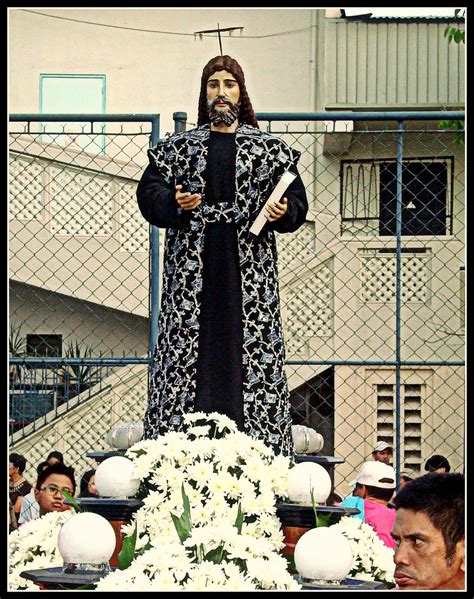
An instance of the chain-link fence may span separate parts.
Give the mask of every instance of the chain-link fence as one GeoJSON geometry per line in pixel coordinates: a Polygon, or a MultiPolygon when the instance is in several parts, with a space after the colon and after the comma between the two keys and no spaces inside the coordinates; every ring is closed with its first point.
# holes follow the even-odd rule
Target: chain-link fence
{"type": "MultiPolygon", "coordinates": [[[[342,496],[349,492],[346,482],[369,456],[376,442],[383,439],[395,447],[394,462],[399,474],[419,475],[427,458],[436,453],[446,456],[455,471],[464,469],[464,152],[460,131],[439,122],[463,119],[462,113],[416,113],[349,113],[329,113],[257,115],[262,125],[302,152],[299,169],[307,190],[310,208],[306,223],[294,234],[278,235],[281,298],[294,424],[313,426],[325,437],[324,454],[344,457],[335,474],[335,488],[342,496]]],[[[10,136],[10,356],[10,449],[26,456],[32,468],[53,449],[60,449],[79,472],[92,466],[86,452],[106,450],[105,433],[120,421],[141,420],[146,409],[148,349],[156,335],[160,252],[157,228],[150,228],[138,212],[135,189],[147,161],[146,148],[158,138],[157,119],[146,115],[130,117],[55,117],[54,124],[43,116],[14,116],[10,136]],[[149,301],[149,280],[153,291],[149,301]]],[[[177,113],[177,129],[183,128],[183,114],[177,113]]]]}

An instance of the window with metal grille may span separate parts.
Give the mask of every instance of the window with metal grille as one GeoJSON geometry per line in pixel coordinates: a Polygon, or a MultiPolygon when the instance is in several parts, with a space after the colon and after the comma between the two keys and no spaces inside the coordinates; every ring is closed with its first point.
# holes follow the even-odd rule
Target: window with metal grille
{"type": "MultiPolygon", "coordinates": [[[[418,384],[404,384],[400,388],[401,418],[400,461],[402,470],[415,473],[420,473],[422,462],[422,417],[421,410],[424,385],[418,384]]],[[[385,441],[395,448],[395,385],[379,384],[376,388],[376,419],[377,441],[385,441]]]]}
{"type": "MultiPolygon", "coordinates": [[[[389,236],[395,236],[396,229],[397,162],[381,160],[341,161],[341,223],[342,233],[389,236]]],[[[403,160],[402,169],[402,192],[401,235],[444,235],[452,233],[452,181],[454,170],[454,157],[446,158],[417,158],[403,160]]]]}
{"type": "Polygon", "coordinates": [[[62,357],[62,335],[52,334],[26,334],[26,350],[28,356],[53,357],[62,357]]]}

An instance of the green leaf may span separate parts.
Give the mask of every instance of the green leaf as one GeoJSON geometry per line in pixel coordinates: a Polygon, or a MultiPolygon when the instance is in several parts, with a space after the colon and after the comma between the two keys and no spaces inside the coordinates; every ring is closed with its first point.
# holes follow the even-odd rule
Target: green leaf
{"type": "Polygon", "coordinates": [[[239,501],[238,508],[238,512],[236,520],[234,524],[234,525],[237,529],[239,534],[241,534],[243,524],[244,520],[244,515],[241,509],[241,504],[239,501]]]}
{"type": "MultiPolygon", "coordinates": [[[[96,585],[94,584],[85,584],[78,587],[75,587],[74,591],[75,590],[94,590],[96,589],[96,585]]],[[[72,590],[67,587],[64,587],[65,590],[72,590]]]]}
{"type": "Polygon", "coordinates": [[[318,516],[316,508],[316,503],[314,499],[313,487],[311,487],[310,490],[311,503],[313,508],[313,510],[315,517],[316,525],[317,527],[318,516]]]}
{"type": "Polygon", "coordinates": [[[181,517],[183,523],[190,531],[191,527],[191,515],[189,498],[187,496],[184,487],[184,482],[182,485],[182,489],[183,505],[184,509],[183,513],[181,517]]]}
{"type": "Polygon", "coordinates": [[[62,495],[71,503],[76,511],[77,512],[85,512],[86,510],[79,505],[76,501],[74,497],[67,491],[63,490],[61,490],[62,495]]]}
{"type": "Polygon", "coordinates": [[[204,556],[204,560],[212,562],[216,564],[220,564],[225,556],[229,554],[224,550],[224,546],[222,545],[217,548],[210,551],[204,556]]]}
{"type": "Polygon", "coordinates": [[[137,524],[135,521],[135,528],[132,534],[124,538],[123,543],[121,550],[118,555],[119,569],[124,570],[128,568],[132,562],[135,556],[135,552],[137,536],[137,524]]]}
{"type": "Polygon", "coordinates": [[[317,527],[328,527],[332,514],[331,512],[327,513],[317,513],[316,518],[317,523],[317,527]]]}
{"type": "Polygon", "coordinates": [[[184,487],[184,483],[183,482],[181,492],[182,492],[183,504],[184,509],[182,514],[180,518],[180,521],[182,525],[184,530],[186,530],[189,534],[186,536],[189,536],[192,526],[191,523],[191,519],[190,504],[189,499],[186,494],[184,487]]]}
{"type": "Polygon", "coordinates": [[[239,558],[235,558],[233,561],[238,567],[240,571],[246,573],[247,571],[247,564],[246,560],[239,558]]]}
{"type": "Polygon", "coordinates": [[[170,514],[174,524],[179,537],[182,543],[190,536],[192,526],[191,521],[190,504],[189,499],[186,494],[183,482],[181,492],[182,490],[183,505],[184,509],[182,515],[179,517],[172,513],[170,514]]]}
{"type": "Polygon", "coordinates": [[[189,499],[186,494],[184,486],[184,483],[182,483],[182,491],[183,505],[185,512],[190,514],[190,504],[189,499]]]}
{"type": "Polygon", "coordinates": [[[296,568],[294,558],[294,554],[290,554],[292,555],[285,555],[288,565],[288,571],[291,572],[296,572],[296,568]]]}
{"type": "Polygon", "coordinates": [[[171,517],[175,526],[176,530],[182,544],[190,536],[191,532],[191,528],[184,523],[183,524],[182,518],[178,517],[174,514],[171,513],[171,517]]]}
{"type": "Polygon", "coordinates": [[[139,457],[146,454],[147,452],[143,449],[138,449],[136,450],[132,450],[135,456],[135,457],[139,457]]]}
{"type": "Polygon", "coordinates": [[[454,33],[454,41],[457,43],[464,41],[464,32],[460,30],[456,30],[454,33]]]}
{"type": "Polygon", "coordinates": [[[318,513],[317,509],[317,505],[314,499],[313,487],[310,487],[310,493],[311,501],[315,517],[316,527],[328,527],[331,516],[331,512],[325,514],[323,513],[318,513]]]}

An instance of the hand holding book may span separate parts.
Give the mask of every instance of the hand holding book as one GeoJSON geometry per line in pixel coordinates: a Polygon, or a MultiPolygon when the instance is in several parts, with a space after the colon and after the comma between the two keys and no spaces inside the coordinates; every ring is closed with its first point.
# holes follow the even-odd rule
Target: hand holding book
{"type": "Polygon", "coordinates": [[[268,208],[282,201],[281,199],[287,188],[296,177],[296,175],[287,170],[282,176],[262,208],[259,213],[250,230],[251,234],[258,235],[267,221],[268,208]]]}

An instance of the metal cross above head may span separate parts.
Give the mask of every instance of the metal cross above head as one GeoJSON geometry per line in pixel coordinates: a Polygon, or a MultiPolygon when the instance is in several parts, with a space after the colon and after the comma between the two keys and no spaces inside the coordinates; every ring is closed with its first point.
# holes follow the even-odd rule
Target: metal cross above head
{"type": "Polygon", "coordinates": [[[204,33],[205,34],[217,33],[218,35],[220,51],[221,57],[223,54],[222,47],[221,32],[228,32],[231,37],[234,30],[240,30],[240,35],[242,35],[244,27],[230,27],[221,29],[218,23],[217,25],[217,29],[205,30],[194,32],[194,36],[199,36],[199,39],[202,41],[204,33]]]}

